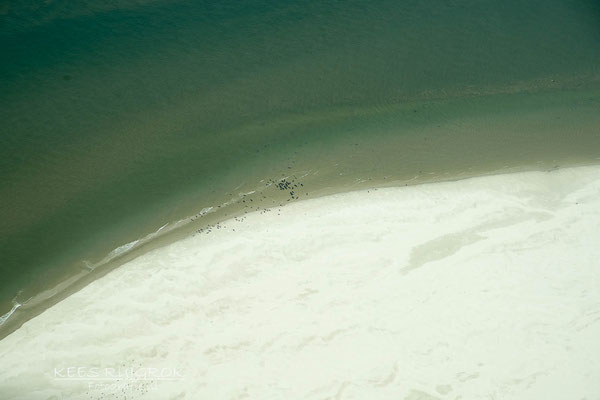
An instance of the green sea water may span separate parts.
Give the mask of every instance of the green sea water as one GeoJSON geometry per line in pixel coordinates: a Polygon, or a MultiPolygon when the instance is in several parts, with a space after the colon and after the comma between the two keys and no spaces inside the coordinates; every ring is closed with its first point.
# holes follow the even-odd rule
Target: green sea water
{"type": "Polygon", "coordinates": [[[0,314],[10,310],[15,295],[20,303],[92,265],[100,265],[114,249],[141,251],[191,233],[209,223],[247,211],[334,192],[368,187],[437,181],[493,173],[595,163],[600,161],[600,2],[583,0],[515,1],[388,1],[207,1],[117,0],[112,2],[56,0],[0,3],[0,314]],[[292,197],[269,183],[285,178],[303,184],[292,197]],[[168,235],[135,243],[167,224],[168,235]]]}

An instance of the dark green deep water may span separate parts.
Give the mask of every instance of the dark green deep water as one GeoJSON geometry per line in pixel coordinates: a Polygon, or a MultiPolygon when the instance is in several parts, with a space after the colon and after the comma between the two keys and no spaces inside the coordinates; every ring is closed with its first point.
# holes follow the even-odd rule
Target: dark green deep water
{"type": "MultiPolygon", "coordinates": [[[[598,163],[600,158],[600,2],[581,0],[482,0],[218,1],[120,0],[112,1],[0,1],[0,314],[8,311],[17,292],[21,302],[78,271],[88,262],[95,265],[114,249],[212,206],[218,211],[206,217],[216,220],[248,210],[240,194],[254,190],[256,203],[267,207],[287,200],[286,194],[260,181],[295,175],[305,186],[300,198],[362,187],[432,181],[515,170],[598,163]]],[[[172,240],[210,221],[200,219],[172,234],[172,240]]]]}

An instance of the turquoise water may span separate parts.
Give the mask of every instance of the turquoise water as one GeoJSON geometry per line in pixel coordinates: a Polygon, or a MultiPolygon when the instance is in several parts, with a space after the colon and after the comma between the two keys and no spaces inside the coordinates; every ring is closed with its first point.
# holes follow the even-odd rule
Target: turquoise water
{"type": "Polygon", "coordinates": [[[210,206],[216,212],[170,232],[171,240],[211,221],[248,210],[241,194],[255,191],[253,202],[265,207],[288,200],[287,193],[268,185],[269,180],[293,176],[307,188],[301,198],[372,185],[417,183],[512,170],[596,163],[600,155],[600,4],[595,1],[385,1],[139,1],[121,0],[113,2],[30,2],[0,5],[0,121],[0,293],[1,313],[8,311],[16,294],[21,302],[90,265],[98,265],[114,249],[183,220],[210,206]]]}

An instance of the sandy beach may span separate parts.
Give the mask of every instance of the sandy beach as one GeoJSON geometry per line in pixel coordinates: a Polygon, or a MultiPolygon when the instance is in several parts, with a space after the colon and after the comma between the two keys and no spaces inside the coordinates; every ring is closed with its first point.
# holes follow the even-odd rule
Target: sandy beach
{"type": "Polygon", "coordinates": [[[600,397],[600,245],[600,165],[474,178],[460,181],[353,192],[307,200],[225,221],[216,228],[150,252],[118,268],[29,321],[0,342],[0,399],[261,399],[590,399],[600,397]]]}

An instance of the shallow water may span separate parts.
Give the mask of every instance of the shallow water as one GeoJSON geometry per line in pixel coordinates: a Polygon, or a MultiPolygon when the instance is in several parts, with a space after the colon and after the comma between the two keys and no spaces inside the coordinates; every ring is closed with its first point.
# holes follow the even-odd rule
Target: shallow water
{"type": "MultiPolygon", "coordinates": [[[[22,301],[86,267],[101,262],[111,251],[213,206],[212,220],[249,210],[241,194],[257,190],[253,201],[264,207],[288,201],[288,193],[267,185],[269,180],[293,176],[307,188],[299,198],[361,187],[451,179],[500,171],[596,163],[600,155],[600,69],[600,7],[593,1],[509,2],[476,1],[379,1],[319,2],[268,1],[234,2],[121,0],[109,6],[91,1],[74,5],[64,1],[11,4],[0,9],[0,44],[4,57],[0,69],[0,256],[0,312],[9,311],[15,294],[22,301]]],[[[209,221],[195,218],[192,224],[170,235],[185,235],[209,221]]]]}

